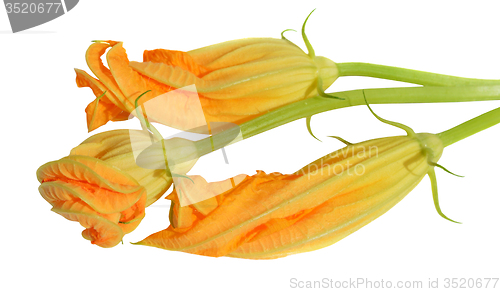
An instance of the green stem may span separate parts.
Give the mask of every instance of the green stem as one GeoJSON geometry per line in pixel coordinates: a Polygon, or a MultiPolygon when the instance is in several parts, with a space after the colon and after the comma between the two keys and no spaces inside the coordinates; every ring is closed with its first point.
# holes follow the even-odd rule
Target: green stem
{"type": "Polygon", "coordinates": [[[493,86],[472,86],[450,87],[413,87],[355,90],[333,93],[331,95],[337,96],[345,99],[343,100],[330,98],[314,97],[299,101],[276,109],[235,127],[217,134],[213,136],[214,148],[212,148],[212,143],[210,138],[206,138],[196,142],[199,156],[207,154],[226,145],[235,137],[235,132],[241,130],[243,140],[292,121],[330,110],[359,105],[365,105],[364,95],[370,104],[413,103],[456,102],[496,100],[500,100],[500,85],[493,86]]]}
{"type": "Polygon", "coordinates": [[[421,71],[395,67],[365,63],[356,63],[337,63],[339,71],[339,76],[362,76],[379,78],[417,84],[428,86],[446,86],[469,85],[500,85],[500,80],[492,80],[468,78],[458,77],[421,71]]]}
{"type": "Polygon", "coordinates": [[[497,124],[500,123],[500,108],[497,108],[470,120],[452,128],[441,133],[437,134],[441,139],[445,147],[453,144],[463,139],[497,124]]]}

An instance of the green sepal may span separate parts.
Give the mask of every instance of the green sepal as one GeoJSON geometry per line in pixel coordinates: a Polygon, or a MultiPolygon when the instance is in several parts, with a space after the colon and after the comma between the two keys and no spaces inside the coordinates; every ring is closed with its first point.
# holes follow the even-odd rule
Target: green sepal
{"type": "Polygon", "coordinates": [[[332,98],[341,100],[345,100],[345,99],[334,95],[325,93],[323,89],[323,82],[321,77],[318,77],[317,80],[317,91],[319,96],[321,97],[328,98],[332,98]]]}
{"type": "Polygon", "coordinates": [[[292,31],[296,32],[296,30],[292,29],[285,29],[285,30],[281,32],[281,39],[283,39],[289,41],[284,35],[284,33],[288,31],[292,31]]]}
{"type": "Polygon", "coordinates": [[[379,116],[373,111],[368,103],[365,95],[364,90],[362,91],[365,102],[367,106],[370,111],[378,120],[382,122],[393,126],[405,130],[408,136],[409,137],[413,137],[416,135],[413,129],[403,124],[391,121],[384,119],[379,116]]]}
{"type": "Polygon", "coordinates": [[[348,146],[353,145],[353,143],[349,142],[346,140],[338,136],[327,136],[335,139],[336,139],[345,144],[348,146]]]}
{"type": "Polygon", "coordinates": [[[311,121],[312,116],[308,116],[307,118],[306,116],[306,123],[307,129],[310,135],[316,139],[317,140],[321,142],[323,142],[315,136],[312,132],[310,123],[311,121]]]}
{"type": "Polygon", "coordinates": [[[445,218],[445,219],[455,223],[461,224],[461,222],[458,222],[451,219],[444,215],[440,208],[438,196],[437,181],[434,169],[434,167],[431,167],[428,172],[428,175],[430,179],[431,183],[433,199],[436,210],[441,217],[445,218]]]}
{"type": "Polygon", "coordinates": [[[430,165],[440,168],[446,172],[455,176],[463,178],[464,176],[456,174],[450,171],[443,166],[437,163],[431,162],[429,162],[430,165]]]}
{"type": "Polygon", "coordinates": [[[314,58],[315,56],[315,52],[313,48],[306,35],[305,31],[305,27],[308,20],[311,15],[315,10],[314,8],[307,17],[303,24],[302,29],[302,36],[305,44],[308,50],[308,53],[309,57],[314,58]]]}

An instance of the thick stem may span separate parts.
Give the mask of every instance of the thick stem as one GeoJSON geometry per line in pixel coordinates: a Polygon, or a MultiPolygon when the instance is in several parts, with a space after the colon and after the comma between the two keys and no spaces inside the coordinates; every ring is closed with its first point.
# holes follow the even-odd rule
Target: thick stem
{"type": "Polygon", "coordinates": [[[500,80],[492,80],[468,78],[458,77],[421,71],[395,67],[365,63],[337,63],[340,76],[362,76],[379,78],[417,84],[428,86],[446,86],[469,85],[500,85],[500,80]]]}
{"type": "MultiPolygon", "coordinates": [[[[375,89],[355,90],[333,93],[331,94],[345,99],[341,100],[332,98],[314,97],[303,100],[281,107],[242,124],[217,134],[213,136],[214,148],[219,149],[228,144],[235,136],[235,131],[241,130],[243,140],[271,129],[298,119],[306,117],[323,112],[335,109],[366,104],[365,103],[364,95],[370,104],[413,103],[456,102],[494,100],[500,99],[500,85],[494,86],[471,86],[449,87],[415,87],[395,88],[375,89]]],[[[196,142],[198,153],[200,156],[213,152],[211,138],[207,138],[196,142]]]]}
{"type": "Polygon", "coordinates": [[[500,108],[497,108],[470,120],[452,128],[441,133],[437,134],[441,139],[445,147],[455,143],[474,134],[500,123],[500,108]]]}

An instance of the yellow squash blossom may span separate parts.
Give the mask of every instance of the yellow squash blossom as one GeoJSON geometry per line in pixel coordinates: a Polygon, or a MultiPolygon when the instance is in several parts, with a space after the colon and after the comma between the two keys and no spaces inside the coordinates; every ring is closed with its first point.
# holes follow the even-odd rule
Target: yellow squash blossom
{"type": "Polygon", "coordinates": [[[145,216],[145,208],[155,201],[170,187],[172,180],[165,170],[140,168],[136,163],[130,140],[150,142],[150,137],[143,131],[121,130],[115,130],[94,135],[72,150],[70,155],[59,160],[47,163],[40,167],[37,171],[37,178],[41,184],[39,190],[43,198],[53,206],[53,211],[72,221],[78,221],[85,229],[82,234],[84,238],[101,247],[112,247],[119,243],[125,234],[133,231],[145,216]]]}
{"type": "MultiPolygon", "coordinates": [[[[151,235],[137,244],[209,256],[225,256],[256,259],[265,259],[276,258],[317,249],[330,245],[362,227],[387,211],[412,190],[433,167],[442,154],[443,145],[437,135],[423,133],[409,136],[388,137],[351,145],[330,154],[310,164],[293,174],[287,175],[276,173],[267,174],[262,172],[247,177],[235,187],[217,197],[210,203],[215,205],[209,213],[200,211],[196,205],[184,206],[172,213],[171,224],[167,229],[151,235]]],[[[178,199],[175,192],[168,197],[175,203],[178,199]]]]}
{"type": "Polygon", "coordinates": [[[104,96],[89,104],[86,110],[89,132],[110,120],[115,121],[126,119],[129,114],[134,113],[136,97],[149,90],[138,105],[175,90],[180,90],[191,85],[196,86],[196,93],[186,89],[180,98],[167,98],[166,105],[157,116],[161,116],[161,123],[183,130],[189,129],[189,120],[198,119],[200,114],[192,109],[196,103],[201,105],[206,122],[229,122],[238,124],[256,117],[276,108],[321,93],[333,83],[339,75],[335,63],[326,58],[304,53],[299,47],[285,39],[261,38],[250,38],[226,42],[186,52],[158,49],[144,51],[143,62],[129,61],[122,42],[102,41],[91,44],[86,53],[87,64],[96,78],[79,69],[75,69],[77,74],[76,82],[79,87],[90,87],[96,96],[104,96]],[[105,52],[109,68],[105,67],[100,58],[105,52]]]}

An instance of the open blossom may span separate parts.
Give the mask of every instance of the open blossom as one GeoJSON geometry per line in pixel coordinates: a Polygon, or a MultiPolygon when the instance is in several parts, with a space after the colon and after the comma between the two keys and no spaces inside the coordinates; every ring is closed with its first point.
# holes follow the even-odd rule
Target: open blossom
{"type": "MultiPolygon", "coordinates": [[[[288,175],[259,172],[255,175],[247,177],[236,186],[212,199],[208,204],[211,208],[203,211],[195,204],[178,208],[176,212],[171,212],[171,226],[164,230],[151,235],[137,244],[209,256],[225,256],[254,259],[270,259],[318,249],[332,244],[357,230],[383,214],[403,198],[416,186],[442,154],[443,145],[437,135],[427,134],[418,134],[412,137],[405,136],[382,138],[351,145],[330,154],[310,164],[293,174],[288,175]]],[[[179,197],[175,192],[168,197],[173,200],[174,206],[179,197]]]]}
{"type": "Polygon", "coordinates": [[[121,241],[124,235],[133,231],[145,216],[145,208],[155,201],[170,187],[172,180],[164,170],[148,169],[139,167],[135,162],[130,140],[132,135],[136,141],[151,139],[141,131],[116,130],[94,135],[72,150],[69,156],[42,165],[37,171],[37,178],[41,184],[39,188],[41,196],[53,206],[52,210],[69,220],[78,222],[86,229],[81,233],[84,238],[101,247],[113,247],[121,241]]]}
{"type": "Polygon", "coordinates": [[[205,119],[206,123],[215,122],[229,122],[239,124],[281,106],[316,95],[318,91],[318,81],[322,86],[321,91],[327,88],[338,78],[338,70],[334,62],[326,58],[317,56],[311,57],[288,40],[268,38],[250,38],[226,42],[186,52],[158,49],[144,51],[143,62],[129,61],[122,42],[109,41],[93,43],[86,52],[87,63],[96,78],[79,69],[75,69],[77,74],[76,82],[79,87],[90,87],[96,96],[105,95],[98,101],[91,102],[86,110],[89,132],[111,120],[116,121],[125,119],[134,111],[136,98],[143,93],[150,90],[138,103],[141,104],[171,91],[194,85],[196,92],[185,90],[180,96],[167,98],[160,112],[155,114],[154,119],[166,125],[183,130],[190,129],[192,120],[205,119]],[[105,67],[100,58],[105,52],[109,68],[105,67]],[[201,106],[203,114],[193,109],[197,103],[201,106]]]}

